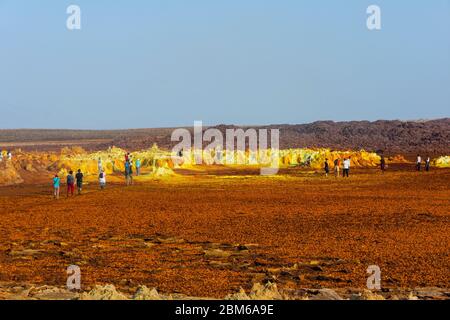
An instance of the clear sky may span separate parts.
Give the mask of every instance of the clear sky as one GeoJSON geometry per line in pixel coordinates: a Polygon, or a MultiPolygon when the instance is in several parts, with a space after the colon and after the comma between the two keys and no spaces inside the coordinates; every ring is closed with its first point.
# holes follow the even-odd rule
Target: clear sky
{"type": "Polygon", "coordinates": [[[450,0],[307,0],[112,0],[39,0],[0,0],[0,128],[66,128],[93,129],[192,126],[195,119],[208,124],[263,124],[302,123],[320,120],[357,120],[437,118],[450,116],[450,0]],[[369,31],[366,26],[366,7],[374,3],[381,7],[382,31],[369,31]],[[66,9],[71,3],[81,6],[81,30],[69,31],[66,27],[66,9]]]}

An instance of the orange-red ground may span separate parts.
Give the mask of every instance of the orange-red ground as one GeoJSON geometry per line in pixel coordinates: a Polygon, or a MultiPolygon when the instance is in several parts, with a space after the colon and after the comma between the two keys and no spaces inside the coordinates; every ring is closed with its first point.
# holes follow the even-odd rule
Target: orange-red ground
{"type": "Polygon", "coordinates": [[[280,288],[366,287],[367,267],[374,264],[382,269],[382,287],[409,288],[430,286],[449,287],[450,254],[450,169],[441,169],[419,174],[406,167],[382,174],[376,169],[353,169],[351,179],[329,177],[297,169],[286,169],[274,178],[246,175],[257,171],[230,170],[215,167],[201,171],[179,171],[180,177],[163,180],[146,180],[128,188],[118,183],[110,184],[106,190],[99,191],[96,183],[89,184],[83,195],[66,199],[63,192],[60,201],[53,201],[49,185],[22,185],[0,188],[0,282],[43,284],[65,286],[67,265],[76,264],[81,267],[83,288],[88,288],[96,284],[113,283],[122,290],[130,290],[140,284],[155,287],[161,292],[223,298],[226,294],[249,288],[256,282],[275,281],[280,288]]]}

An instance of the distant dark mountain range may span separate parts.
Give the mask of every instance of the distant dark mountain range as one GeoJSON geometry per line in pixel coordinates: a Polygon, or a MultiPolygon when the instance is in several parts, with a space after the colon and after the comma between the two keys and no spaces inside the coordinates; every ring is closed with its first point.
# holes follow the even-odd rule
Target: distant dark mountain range
{"type": "MultiPolygon", "coordinates": [[[[373,122],[365,121],[336,122],[330,121],[320,121],[308,124],[290,125],[286,124],[252,127],[256,129],[266,128],[271,129],[280,129],[280,148],[312,147],[324,147],[334,149],[364,149],[370,151],[383,151],[387,154],[402,154],[427,153],[431,155],[450,154],[450,118],[436,120],[406,121],[388,121],[382,120],[373,122]]],[[[174,144],[170,139],[173,128],[159,128],[155,129],[105,130],[101,131],[89,130],[36,130],[32,129],[0,130],[0,147],[6,148],[18,148],[35,150],[55,150],[65,145],[78,145],[91,150],[105,148],[112,145],[131,150],[151,147],[154,143],[163,148],[171,148],[174,144]]],[[[236,126],[220,125],[214,127],[225,133],[226,128],[240,128],[236,126]]]]}

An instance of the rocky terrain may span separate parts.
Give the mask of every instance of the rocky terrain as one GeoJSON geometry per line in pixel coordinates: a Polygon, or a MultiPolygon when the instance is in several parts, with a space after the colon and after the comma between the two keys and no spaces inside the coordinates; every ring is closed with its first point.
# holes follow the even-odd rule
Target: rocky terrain
{"type": "MultiPolygon", "coordinates": [[[[424,121],[388,121],[382,120],[373,122],[365,121],[338,122],[326,121],[321,121],[308,124],[288,125],[252,126],[252,128],[275,128],[280,129],[280,147],[284,149],[291,148],[327,148],[341,150],[345,149],[374,151],[383,150],[388,155],[403,154],[411,157],[419,152],[433,156],[450,155],[450,118],[436,120],[424,121]]],[[[26,150],[58,150],[63,146],[77,144],[88,150],[101,150],[113,145],[122,148],[130,150],[136,150],[148,148],[155,143],[163,149],[171,149],[174,145],[170,139],[173,128],[114,130],[105,131],[83,130],[0,130],[0,148],[6,149],[19,147],[26,150]]],[[[224,133],[226,128],[232,128],[236,126],[220,125],[215,127],[224,133]]],[[[186,128],[193,127],[190,123],[186,128]]]]}
{"type": "MultiPolygon", "coordinates": [[[[450,299],[450,292],[444,289],[438,288],[424,288],[393,290],[378,290],[378,291],[355,289],[308,289],[292,290],[286,290],[278,289],[277,285],[270,282],[264,285],[258,283],[253,285],[252,289],[248,292],[241,288],[239,292],[222,297],[225,300],[445,300],[450,299]]],[[[114,285],[96,285],[92,290],[82,290],[76,291],[63,288],[48,286],[18,285],[10,285],[0,284],[0,299],[11,300],[188,300],[215,299],[208,297],[194,297],[181,294],[161,294],[154,288],[150,289],[145,286],[140,286],[127,292],[118,291],[114,285]]]]}
{"type": "Polygon", "coordinates": [[[185,154],[182,164],[172,162],[167,151],[151,147],[155,142],[169,149],[171,129],[150,129],[117,131],[23,130],[0,130],[0,149],[13,150],[12,161],[3,156],[0,168],[0,299],[186,299],[203,298],[226,299],[345,299],[384,300],[449,299],[448,281],[450,232],[450,182],[449,118],[426,122],[397,122],[393,121],[337,123],[323,122],[306,125],[282,126],[281,140],[284,147],[317,147],[281,150],[279,175],[271,177],[260,177],[258,168],[251,165],[249,154],[241,154],[249,164],[244,166],[192,165],[193,154],[185,154]],[[57,172],[64,177],[68,170],[82,168],[87,176],[82,195],[66,198],[64,182],[60,201],[52,198],[51,178],[57,172]],[[347,179],[324,176],[322,166],[324,158],[331,160],[352,155],[351,177],[347,179]],[[123,160],[127,148],[143,161],[143,175],[135,178],[135,185],[124,187],[123,160]],[[68,265],[78,265],[82,273],[82,291],[75,292],[65,289],[68,265]],[[379,265],[382,271],[382,289],[374,292],[366,289],[368,265],[379,265]],[[416,172],[411,161],[417,151],[430,153],[433,158],[431,172],[416,172]],[[99,191],[97,178],[99,157],[109,178],[106,190],[99,191]],[[384,151],[388,166],[384,175],[378,168],[380,150],[384,151]]]}
{"type": "Polygon", "coordinates": [[[70,298],[97,298],[116,295],[111,287],[101,289],[95,286],[114,285],[120,296],[134,297],[141,285],[165,297],[251,298],[254,284],[276,284],[280,294],[265,292],[274,298],[356,298],[367,294],[367,266],[376,265],[381,269],[381,292],[372,292],[386,299],[428,298],[439,299],[448,298],[449,270],[448,250],[450,241],[449,188],[450,168],[434,168],[429,172],[415,172],[413,164],[397,164],[383,174],[377,168],[353,168],[350,178],[325,177],[322,173],[299,167],[285,168],[275,177],[262,177],[247,169],[208,166],[188,169],[174,169],[176,176],[164,180],[137,176],[134,186],[126,187],[122,177],[110,179],[106,189],[101,192],[96,181],[87,181],[82,195],[66,198],[64,183],[60,200],[54,200],[48,179],[41,184],[23,184],[0,188],[0,296],[37,299],[65,293],[68,266],[77,265],[81,271],[82,296],[66,295],[70,298]]]}

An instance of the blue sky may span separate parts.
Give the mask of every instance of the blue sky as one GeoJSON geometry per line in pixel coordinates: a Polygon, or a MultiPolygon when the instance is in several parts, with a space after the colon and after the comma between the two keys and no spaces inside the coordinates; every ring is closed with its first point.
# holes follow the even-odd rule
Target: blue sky
{"type": "Polygon", "coordinates": [[[158,1],[54,0],[27,1],[23,0],[0,0],[0,128],[59,128],[102,129],[182,126],[193,125],[194,120],[201,120],[206,124],[259,124],[304,123],[319,120],[337,120],[417,119],[450,117],[450,0],[400,0],[396,1],[334,0],[220,0],[162,0],[158,1]],[[82,12],[82,30],[69,32],[66,27],[66,8],[71,4],[80,5],[82,12]],[[380,5],[382,15],[382,31],[369,31],[366,27],[366,8],[371,4],[380,5]]]}

